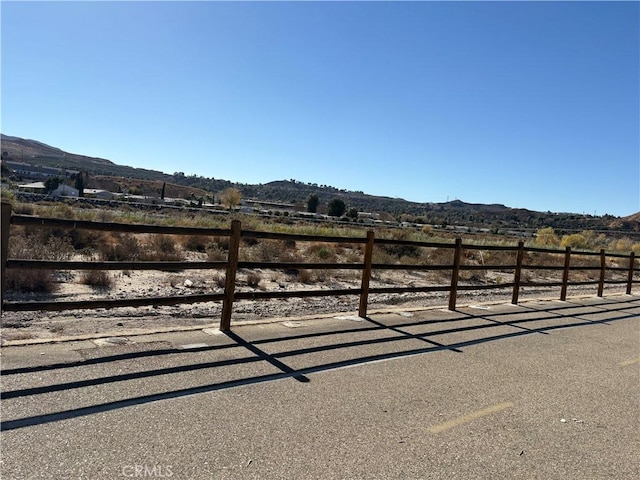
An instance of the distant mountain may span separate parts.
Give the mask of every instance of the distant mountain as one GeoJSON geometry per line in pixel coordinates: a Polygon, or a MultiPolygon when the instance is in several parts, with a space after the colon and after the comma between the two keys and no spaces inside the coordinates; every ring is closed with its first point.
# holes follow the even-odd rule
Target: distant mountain
{"type": "Polygon", "coordinates": [[[501,204],[474,204],[456,200],[444,203],[412,202],[399,198],[369,195],[359,191],[350,191],[329,186],[297,181],[293,179],[275,181],[264,184],[238,184],[225,180],[180,173],[169,174],[158,171],[119,165],[105,159],[69,153],[37,141],[1,134],[0,139],[2,158],[16,162],[21,162],[87,172],[90,177],[90,188],[110,185],[133,186],[140,190],[149,189],[148,195],[156,195],[161,189],[162,183],[185,187],[187,189],[174,189],[185,194],[201,195],[207,192],[215,193],[229,187],[238,188],[244,197],[258,202],[295,204],[302,209],[311,194],[319,195],[320,205],[326,205],[332,198],[341,198],[349,207],[361,211],[381,213],[397,220],[440,225],[462,225],[504,230],[509,228],[534,230],[547,225],[560,231],[601,230],[614,229],[629,232],[640,232],[640,213],[621,219],[608,215],[600,217],[582,214],[539,212],[523,209],[514,209],[501,204]]]}
{"type": "Polygon", "coordinates": [[[104,159],[69,153],[57,148],[42,143],[35,140],[25,139],[0,134],[0,142],[3,158],[7,157],[11,158],[15,161],[29,162],[32,158],[45,159],[57,159],[75,162],[84,162],[85,164],[108,165],[115,165],[111,161],[104,159]]]}
{"type": "Polygon", "coordinates": [[[34,140],[19,138],[0,134],[0,148],[3,157],[15,161],[47,166],[64,168],[72,170],[83,170],[95,175],[108,175],[158,180],[162,180],[167,175],[161,172],[118,165],[109,160],[100,158],[70,153],[34,140]]]}

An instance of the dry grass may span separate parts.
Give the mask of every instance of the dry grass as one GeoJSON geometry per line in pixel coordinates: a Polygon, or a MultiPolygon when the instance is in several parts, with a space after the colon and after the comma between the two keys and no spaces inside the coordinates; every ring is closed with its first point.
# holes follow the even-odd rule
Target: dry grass
{"type": "MultiPolygon", "coordinates": [[[[210,261],[227,261],[230,238],[199,235],[124,234],[109,232],[45,230],[33,227],[12,227],[9,257],[51,260],[66,260],[72,255],[82,253],[87,257],[107,261],[183,261],[187,258],[205,258],[210,261]]],[[[364,243],[332,242],[285,241],[248,238],[244,237],[240,246],[240,260],[262,262],[363,263],[364,243]]],[[[115,216],[114,212],[101,212],[98,208],[84,213],[65,205],[47,207],[47,215],[43,215],[41,206],[22,205],[22,211],[51,217],[74,218],[84,215],[92,216],[91,220],[117,221],[121,223],[136,223],[215,227],[228,227],[229,218],[213,219],[204,215],[169,216],[124,210],[115,216]]],[[[487,239],[472,239],[474,245],[464,248],[461,265],[505,265],[502,269],[461,271],[460,277],[463,281],[505,283],[512,281],[515,251],[482,250],[484,245],[493,244],[487,239]]],[[[372,261],[377,264],[426,265],[452,266],[454,252],[450,238],[446,245],[438,248],[428,248],[415,245],[375,245],[372,261]]],[[[273,222],[268,224],[254,218],[242,217],[243,229],[248,230],[318,235],[364,237],[366,231],[336,226],[324,227],[273,222]]],[[[53,272],[38,270],[7,270],[7,285],[9,290],[20,292],[54,292],[61,279],[53,272]]],[[[291,269],[283,274],[288,281],[309,284],[342,281],[357,282],[362,272],[350,270],[291,269]]],[[[432,284],[447,284],[451,275],[451,268],[427,272],[395,272],[380,270],[374,273],[377,279],[400,285],[417,281],[432,284]]],[[[599,256],[581,256],[573,252],[571,259],[571,266],[593,266],[594,270],[571,271],[570,281],[598,280],[599,256]]],[[[408,229],[376,230],[376,238],[409,241],[437,241],[433,237],[408,229]]],[[[526,252],[524,265],[542,265],[562,267],[564,260],[563,253],[526,252]]],[[[105,272],[89,271],[79,276],[77,281],[97,288],[112,289],[115,279],[105,272]]],[[[523,276],[541,281],[562,278],[559,270],[525,270],[523,276]]],[[[246,277],[247,287],[260,288],[266,282],[258,272],[250,272],[246,277]]],[[[214,277],[214,284],[224,287],[224,274],[214,277]]],[[[607,278],[618,278],[621,274],[608,271],[607,278]]],[[[502,239],[501,244],[513,247],[515,242],[510,243],[502,239]]]]}
{"type": "MultiPolygon", "coordinates": [[[[68,260],[73,255],[73,249],[68,239],[54,236],[50,230],[31,231],[27,229],[16,230],[15,234],[10,237],[8,249],[9,258],[35,260],[68,260]]],[[[6,290],[15,292],[54,293],[59,287],[55,277],[55,272],[48,270],[20,269],[9,269],[6,273],[5,286],[6,290]]]]}

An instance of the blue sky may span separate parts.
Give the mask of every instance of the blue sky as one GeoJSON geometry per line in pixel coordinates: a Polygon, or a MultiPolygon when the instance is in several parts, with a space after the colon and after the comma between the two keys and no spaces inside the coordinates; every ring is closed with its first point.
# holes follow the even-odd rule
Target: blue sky
{"type": "Polygon", "coordinates": [[[48,2],[1,2],[1,129],[4,134],[35,139],[70,152],[106,158],[120,164],[254,184],[289,178],[422,202],[439,202],[456,199],[543,211],[627,215],[640,211],[639,36],[640,3],[636,2],[48,2]]]}

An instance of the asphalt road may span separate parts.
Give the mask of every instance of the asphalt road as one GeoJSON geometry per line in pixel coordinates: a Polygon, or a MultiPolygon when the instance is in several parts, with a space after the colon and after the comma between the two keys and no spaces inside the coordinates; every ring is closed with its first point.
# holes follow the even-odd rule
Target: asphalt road
{"type": "Polygon", "coordinates": [[[435,309],[379,314],[364,320],[349,316],[313,321],[262,324],[235,328],[231,334],[199,331],[149,335],[97,342],[87,340],[54,344],[2,348],[2,467],[1,479],[119,479],[134,478],[229,479],[640,479],[640,296],[621,295],[568,301],[529,301],[521,304],[464,307],[455,312],[435,309]]]}

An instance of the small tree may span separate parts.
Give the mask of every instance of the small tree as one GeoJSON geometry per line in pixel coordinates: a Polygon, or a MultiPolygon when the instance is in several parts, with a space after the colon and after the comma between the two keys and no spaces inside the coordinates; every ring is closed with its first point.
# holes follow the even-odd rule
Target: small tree
{"type": "Polygon", "coordinates": [[[224,205],[228,206],[229,210],[233,210],[233,208],[239,204],[241,200],[241,192],[236,188],[228,188],[220,192],[220,202],[224,205]]]}
{"type": "Polygon", "coordinates": [[[61,183],[59,178],[57,177],[50,177],[45,180],[44,185],[48,193],[50,193],[57,189],[60,184],[61,183]]]}
{"type": "Polygon", "coordinates": [[[338,198],[333,198],[328,204],[328,209],[327,213],[329,216],[340,217],[345,213],[346,209],[346,205],[344,201],[338,198]]]}
{"type": "Polygon", "coordinates": [[[358,212],[357,208],[353,207],[347,211],[346,216],[354,220],[358,218],[358,212]]]}
{"type": "Polygon", "coordinates": [[[307,201],[307,211],[310,213],[316,213],[319,203],[319,198],[317,194],[313,193],[309,196],[309,197],[307,201]]]}
{"type": "Polygon", "coordinates": [[[78,196],[83,198],[85,185],[84,173],[81,171],[76,174],[75,178],[75,182],[74,186],[78,191],[78,196]]]}
{"type": "Polygon", "coordinates": [[[164,200],[165,198],[166,181],[165,183],[164,181],[162,186],[161,193],[161,199],[164,200]]]}
{"type": "Polygon", "coordinates": [[[1,163],[0,166],[0,176],[4,178],[7,177],[9,177],[11,174],[11,170],[4,164],[6,163],[1,163]]]}

